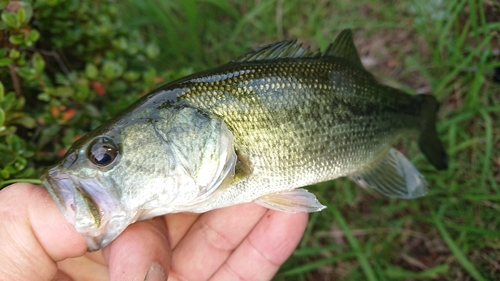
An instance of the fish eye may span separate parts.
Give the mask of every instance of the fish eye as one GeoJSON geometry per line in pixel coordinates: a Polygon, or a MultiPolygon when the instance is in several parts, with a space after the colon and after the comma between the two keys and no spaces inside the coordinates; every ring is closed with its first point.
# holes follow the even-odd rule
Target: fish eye
{"type": "Polygon", "coordinates": [[[105,167],[109,165],[114,162],[118,155],[119,151],[116,144],[110,139],[106,137],[99,137],[94,139],[88,147],[87,154],[88,159],[95,165],[101,167],[105,167]]]}

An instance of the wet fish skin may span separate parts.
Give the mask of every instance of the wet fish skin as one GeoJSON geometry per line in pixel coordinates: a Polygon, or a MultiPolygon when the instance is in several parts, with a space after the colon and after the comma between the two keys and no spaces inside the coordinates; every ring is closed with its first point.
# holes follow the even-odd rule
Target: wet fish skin
{"type": "Polygon", "coordinates": [[[49,169],[42,179],[63,212],[79,231],[86,235],[89,249],[97,249],[107,244],[134,221],[173,212],[201,212],[250,201],[278,210],[290,212],[304,212],[317,211],[323,208],[313,195],[300,187],[344,176],[348,176],[362,186],[373,188],[391,197],[412,198],[425,195],[426,181],[407,159],[390,147],[402,137],[416,136],[425,155],[439,170],[447,167],[447,156],[434,128],[438,104],[432,96],[424,95],[413,96],[379,83],[362,66],[353,43],[350,31],[344,31],[324,52],[307,51],[294,42],[281,42],[252,51],[233,61],[217,68],[188,76],[159,88],[75,143],[61,164],[49,169]],[[111,163],[100,167],[91,161],[105,162],[111,159],[111,163]],[[95,158],[90,151],[94,147],[98,154],[95,158]]]}

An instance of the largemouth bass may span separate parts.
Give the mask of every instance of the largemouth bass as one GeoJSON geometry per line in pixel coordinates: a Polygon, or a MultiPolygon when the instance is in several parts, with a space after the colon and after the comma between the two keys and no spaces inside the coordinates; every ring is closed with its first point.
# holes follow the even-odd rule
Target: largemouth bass
{"type": "Polygon", "coordinates": [[[391,146],[403,136],[416,136],[422,152],[437,169],[447,169],[447,157],[435,128],[438,105],[434,97],[427,95],[411,95],[381,84],[363,67],[353,42],[351,30],[345,30],[322,52],[303,48],[293,40],[261,47],[217,68],[191,75],[165,85],[145,96],[119,114],[73,144],[60,164],[48,169],[41,180],[65,216],[86,238],[90,250],[96,250],[108,244],[133,222],[168,213],[185,212],[202,212],[246,202],[254,202],[269,208],[287,212],[314,212],[324,208],[314,195],[300,187],[347,176],[363,187],[372,188],[390,197],[410,199],[425,195],[427,188],[425,180],[409,160],[391,146]]]}

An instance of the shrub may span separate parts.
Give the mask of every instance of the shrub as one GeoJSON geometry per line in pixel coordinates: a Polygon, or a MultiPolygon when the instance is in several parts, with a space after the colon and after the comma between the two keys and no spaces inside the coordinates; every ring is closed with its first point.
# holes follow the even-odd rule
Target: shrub
{"type": "Polygon", "coordinates": [[[0,0],[1,17],[0,31],[0,187],[17,179],[37,178],[42,167],[53,163],[64,154],[71,143],[84,133],[95,127],[121,109],[152,89],[162,79],[150,65],[159,52],[157,45],[148,42],[136,31],[127,30],[120,21],[118,8],[114,0],[63,0],[13,1],[0,0]]]}

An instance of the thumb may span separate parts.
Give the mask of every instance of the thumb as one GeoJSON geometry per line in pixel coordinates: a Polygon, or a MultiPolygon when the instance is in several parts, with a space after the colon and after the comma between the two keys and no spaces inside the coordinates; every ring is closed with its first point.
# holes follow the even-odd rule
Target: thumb
{"type": "Polygon", "coordinates": [[[65,219],[46,190],[40,187],[25,183],[19,183],[3,188],[0,193],[0,280],[50,280],[57,274],[57,267],[56,262],[69,258],[84,255],[87,249],[87,245],[82,235],[77,232],[65,219]]]}
{"type": "Polygon", "coordinates": [[[111,244],[103,249],[103,254],[109,265],[110,280],[166,280],[169,271],[171,258],[171,249],[169,241],[167,225],[164,217],[158,217],[151,220],[141,221],[133,224],[126,228],[124,232],[117,237],[111,244]]]}

